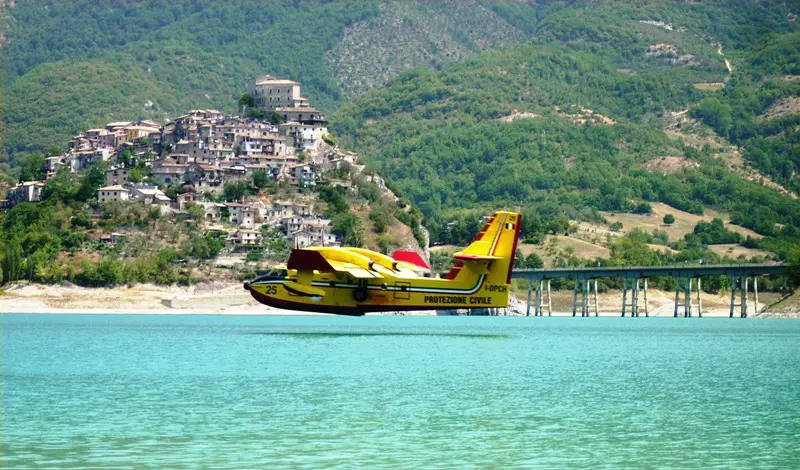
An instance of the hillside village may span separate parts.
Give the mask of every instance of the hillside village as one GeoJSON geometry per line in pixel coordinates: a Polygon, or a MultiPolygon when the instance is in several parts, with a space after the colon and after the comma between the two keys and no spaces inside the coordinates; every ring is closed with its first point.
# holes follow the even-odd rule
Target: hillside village
{"type": "MultiPolygon", "coordinates": [[[[324,141],[329,140],[326,117],[301,96],[301,83],[267,76],[249,80],[248,92],[241,101],[241,115],[226,115],[215,109],[193,110],[162,125],[149,119],[132,122],[111,122],[103,127],[89,129],[73,138],[66,153],[46,158],[45,170],[48,180],[64,169],[72,174],[84,172],[99,162],[107,163],[105,185],[96,190],[99,204],[140,204],[149,209],[156,207],[162,216],[185,213],[190,210],[201,211],[205,229],[225,232],[229,246],[259,246],[266,232],[282,234],[289,246],[298,247],[313,245],[336,246],[341,242],[331,229],[331,221],[316,214],[312,198],[301,196],[302,191],[320,183],[355,190],[348,173],[362,171],[354,153],[342,152],[324,141]],[[280,186],[288,188],[284,193],[297,196],[285,200],[263,196],[245,196],[241,188],[252,183],[260,189],[280,186]]],[[[0,203],[7,210],[21,202],[38,202],[46,181],[23,181],[8,191],[6,200],[0,203]]]]}

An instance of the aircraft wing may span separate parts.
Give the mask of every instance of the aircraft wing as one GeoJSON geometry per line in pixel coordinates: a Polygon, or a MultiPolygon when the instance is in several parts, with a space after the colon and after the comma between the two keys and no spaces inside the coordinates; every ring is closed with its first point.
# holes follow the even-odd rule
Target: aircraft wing
{"type": "MultiPolygon", "coordinates": [[[[373,270],[369,270],[354,263],[345,261],[327,258],[320,250],[294,249],[287,264],[287,268],[296,270],[300,273],[312,273],[313,271],[326,272],[342,272],[347,273],[357,279],[364,279],[383,278],[381,274],[373,270]]],[[[305,277],[302,274],[297,277],[305,277]]]]}
{"type": "Polygon", "coordinates": [[[331,260],[327,260],[332,267],[334,271],[347,273],[357,279],[365,279],[382,278],[383,276],[379,273],[361,268],[356,265],[349,263],[331,260]]]}

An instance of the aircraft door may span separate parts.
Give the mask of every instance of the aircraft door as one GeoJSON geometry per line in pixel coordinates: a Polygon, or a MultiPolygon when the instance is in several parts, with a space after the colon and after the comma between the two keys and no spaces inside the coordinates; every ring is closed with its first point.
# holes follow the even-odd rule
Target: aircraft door
{"type": "Polygon", "coordinates": [[[410,282],[396,281],[395,284],[394,294],[394,298],[400,300],[410,300],[410,282]]]}

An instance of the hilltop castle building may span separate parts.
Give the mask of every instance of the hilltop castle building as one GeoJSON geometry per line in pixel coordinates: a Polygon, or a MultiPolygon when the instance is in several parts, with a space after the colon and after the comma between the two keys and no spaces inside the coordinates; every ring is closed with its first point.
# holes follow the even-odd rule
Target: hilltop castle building
{"type": "Polygon", "coordinates": [[[289,108],[305,108],[309,107],[309,100],[301,96],[300,83],[294,81],[283,79],[277,79],[269,75],[266,75],[248,80],[248,93],[254,101],[257,107],[263,111],[273,111],[280,107],[289,108]]]}

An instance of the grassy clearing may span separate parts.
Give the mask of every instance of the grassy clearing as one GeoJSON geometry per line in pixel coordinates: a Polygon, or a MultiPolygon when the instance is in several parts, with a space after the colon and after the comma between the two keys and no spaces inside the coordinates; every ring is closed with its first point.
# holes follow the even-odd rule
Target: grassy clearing
{"type": "Polygon", "coordinates": [[[692,233],[696,224],[701,221],[708,222],[715,218],[721,218],[728,229],[746,236],[750,236],[754,238],[763,238],[760,234],[748,229],[730,223],[730,218],[729,214],[708,209],[703,216],[688,213],[662,203],[652,203],[653,213],[645,215],[624,213],[602,213],[609,222],[619,222],[623,224],[622,232],[628,233],[637,227],[651,233],[655,228],[667,232],[670,241],[677,241],[687,234],[692,233]],[[669,225],[663,224],[663,217],[668,214],[672,214],[675,218],[675,222],[669,225]]]}
{"type": "Polygon", "coordinates": [[[773,256],[773,254],[767,251],[748,248],[734,244],[721,244],[719,245],[709,245],[709,250],[721,256],[727,256],[733,258],[738,258],[739,256],[743,256],[748,259],[756,256],[768,258],[773,256]]]}

